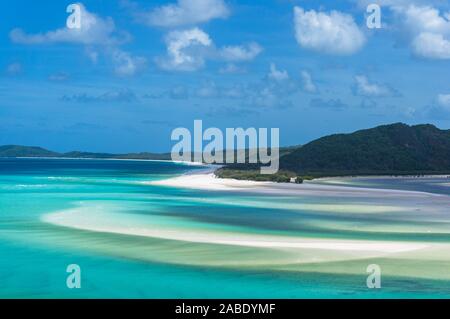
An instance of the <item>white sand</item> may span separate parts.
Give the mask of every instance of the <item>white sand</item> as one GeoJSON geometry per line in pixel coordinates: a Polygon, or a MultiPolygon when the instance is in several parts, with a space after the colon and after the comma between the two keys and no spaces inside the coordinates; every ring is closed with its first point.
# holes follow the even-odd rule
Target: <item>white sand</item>
{"type": "Polygon", "coordinates": [[[359,257],[366,256],[381,255],[406,252],[427,248],[427,244],[410,242],[379,241],[324,239],[316,239],[297,237],[263,235],[233,232],[208,231],[197,229],[183,229],[167,227],[143,227],[125,220],[121,222],[108,217],[108,213],[96,214],[96,209],[85,207],[44,215],[42,221],[59,226],[91,231],[146,237],[197,243],[225,245],[279,249],[307,249],[337,251],[352,253],[358,253],[359,257]]]}
{"type": "Polygon", "coordinates": [[[188,174],[168,179],[158,181],[144,182],[145,184],[152,185],[179,188],[185,188],[201,190],[218,191],[245,191],[283,195],[300,195],[323,196],[342,196],[387,197],[442,197],[443,195],[414,191],[386,189],[381,189],[345,186],[339,185],[330,185],[316,184],[308,182],[302,184],[267,182],[263,182],[229,179],[218,178],[209,169],[206,173],[188,174]]]}
{"type": "Polygon", "coordinates": [[[259,187],[264,185],[269,186],[275,183],[267,182],[243,181],[242,180],[228,179],[217,178],[213,173],[207,173],[203,174],[194,174],[184,175],[177,177],[169,179],[158,181],[152,181],[147,184],[154,185],[184,188],[189,188],[203,190],[222,190],[251,189],[255,190],[259,187]]]}

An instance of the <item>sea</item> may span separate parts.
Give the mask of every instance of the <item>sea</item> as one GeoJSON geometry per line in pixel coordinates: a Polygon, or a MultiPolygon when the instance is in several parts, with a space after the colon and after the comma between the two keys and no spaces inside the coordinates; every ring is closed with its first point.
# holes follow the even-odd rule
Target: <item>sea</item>
{"type": "Polygon", "coordinates": [[[201,173],[205,167],[165,161],[0,158],[0,298],[310,298],[450,298],[450,179],[445,177],[361,178],[324,179],[297,185],[299,192],[262,192],[238,189],[234,190],[197,189],[164,186],[151,183],[188,174],[201,173]],[[69,284],[73,278],[73,265],[77,266],[78,287],[69,284]],[[374,276],[378,276],[378,287],[373,287],[374,276]]]}

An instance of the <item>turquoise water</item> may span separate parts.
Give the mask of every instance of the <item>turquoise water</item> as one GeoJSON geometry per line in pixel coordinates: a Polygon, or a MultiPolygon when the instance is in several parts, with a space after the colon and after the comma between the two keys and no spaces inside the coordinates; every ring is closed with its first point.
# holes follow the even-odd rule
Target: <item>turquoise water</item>
{"type": "Polygon", "coordinates": [[[401,194],[341,193],[334,191],[306,193],[272,194],[255,192],[194,190],[153,185],[150,182],[199,171],[203,168],[167,162],[35,159],[0,159],[0,298],[55,298],[356,298],[450,298],[450,194],[449,181],[444,179],[398,180],[341,180],[339,186],[346,189],[350,186],[400,189],[430,192],[401,194]],[[375,263],[382,268],[382,289],[368,289],[366,285],[366,266],[375,263]],[[81,269],[81,289],[69,289],[66,285],[66,266],[77,263],[81,269]],[[335,249],[343,241],[345,245],[386,244],[387,250],[362,251],[351,248],[335,249]],[[401,252],[386,252],[396,244],[403,244],[401,252]],[[304,242],[318,244],[329,246],[314,248],[304,246],[304,242]],[[294,248],[284,244],[298,241],[303,242],[294,248]]]}

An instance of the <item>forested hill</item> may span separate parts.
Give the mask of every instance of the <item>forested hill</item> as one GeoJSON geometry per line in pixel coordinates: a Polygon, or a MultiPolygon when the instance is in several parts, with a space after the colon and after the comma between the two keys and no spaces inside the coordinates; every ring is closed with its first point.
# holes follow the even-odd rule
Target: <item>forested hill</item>
{"type": "Polygon", "coordinates": [[[420,125],[410,126],[399,123],[358,131],[350,134],[336,134],[317,139],[290,153],[280,158],[280,168],[302,175],[322,176],[337,175],[378,174],[405,174],[450,173],[450,130],[441,130],[432,125],[420,125]]]}
{"type": "Polygon", "coordinates": [[[0,157],[48,157],[71,158],[86,158],[109,159],[136,159],[159,160],[170,160],[170,153],[149,153],[145,152],[141,153],[114,154],[106,153],[102,153],[82,152],[76,151],[65,153],[61,153],[50,151],[40,147],[13,145],[7,145],[3,146],[0,146],[0,157]]]}

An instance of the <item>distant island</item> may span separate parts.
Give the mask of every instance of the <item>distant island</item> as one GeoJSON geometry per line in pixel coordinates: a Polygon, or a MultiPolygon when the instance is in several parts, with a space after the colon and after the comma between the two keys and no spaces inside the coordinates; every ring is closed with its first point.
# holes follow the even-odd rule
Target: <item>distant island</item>
{"type": "Polygon", "coordinates": [[[88,158],[99,159],[131,159],[154,160],[170,160],[171,158],[170,153],[147,153],[149,152],[119,154],[103,153],[85,152],[75,151],[64,153],[60,153],[48,150],[41,147],[13,145],[6,145],[4,146],[0,146],[0,158],[11,157],[9,158],[31,157],[40,158],[44,157],[51,158],[77,158],[84,159],[88,158]]]}
{"type": "MultiPolygon", "coordinates": [[[[277,174],[269,175],[259,175],[260,164],[236,164],[226,165],[216,171],[217,177],[264,181],[288,182],[293,181],[301,182],[305,179],[311,179],[321,177],[365,175],[429,175],[450,174],[450,130],[442,130],[429,124],[411,126],[401,123],[396,123],[359,131],[349,134],[336,134],[320,138],[302,146],[296,146],[280,148],[280,170],[277,174]]],[[[0,157],[43,157],[76,158],[121,159],[170,160],[170,153],[139,153],[117,154],[81,152],[61,153],[50,151],[40,147],[32,147],[13,145],[0,146],[0,157]]]]}

